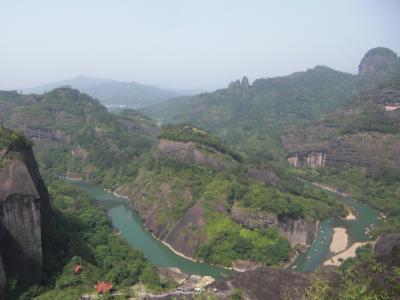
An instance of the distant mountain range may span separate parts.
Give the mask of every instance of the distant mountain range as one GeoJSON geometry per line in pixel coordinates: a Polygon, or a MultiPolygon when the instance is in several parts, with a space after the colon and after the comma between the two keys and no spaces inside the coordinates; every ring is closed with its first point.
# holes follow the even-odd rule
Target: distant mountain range
{"type": "Polygon", "coordinates": [[[162,102],[175,97],[186,95],[192,95],[201,91],[189,90],[182,90],[161,88],[155,86],[145,85],[135,82],[122,82],[109,79],[95,78],[84,76],[79,76],[74,78],[46,84],[39,86],[21,90],[25,93],[35,93],[40,94],[61,87],[69,86],[98,99],[105,105],[125,106],[134,107],[143,107],[162,102]]]}
{"type": "Polygon", "coordinates": [[[390,81],[400,80],[400,59],[395,52],[386,48],[378,47],[367,52],[361,61],[359,67],[359,74],[354,75],[337,71],[326,66],[317,66],[302,72],[297,72],[287,76],[257,79],[251,85],[247,78],[231,82],[228,88],[215,91],[211,93],[204,93],[193,96],[180,97],[145,108],[144,112],[154,119],[162,123],[188,123],[212,132],[229,144],[236,146],[239,151],[245,153],[251,157],[268,159],[275,158],[283,158],[287,153],[283,137],[295,129],[298,137],[304,136],[300,131],[327,114],[331,113],[352,103],[355,95],[360,91],[386,84],[390,81]]]}

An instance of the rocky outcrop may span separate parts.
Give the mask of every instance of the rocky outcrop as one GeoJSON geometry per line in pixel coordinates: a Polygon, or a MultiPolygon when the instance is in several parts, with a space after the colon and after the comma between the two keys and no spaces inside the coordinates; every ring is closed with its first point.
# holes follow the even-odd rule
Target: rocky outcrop
{"type": "Polygon", "coordinates": [[[235,203],[232,207],[230,211],[230,215],[233,220],[238,223],[249,229],[268,227],[278,224],[278,219],[276,215],[272,213],[270,213],[259,211],[251,211],[245,208],[240,207],[235,203]]]}
{"type": "Polygon", "coordinates": [[[307,273],[301,273],[288,270],[277,269],[268,267],[258,268],[258,269],[235,274],[234,278],[219,280],[209,286],[212,289],[217,289],[219,293],[219,299],[231,299],[231,291],[236,288],[243,290],[245,294],[245,299],[263,300],[268,299],[294,299],[302,299],[305,290],[311,283],[311,275],[307,273]]]}
{"type": "Polygon", "coordinates": [[[279,178],[275,172],[273,170],[260,168],[261,169],[253,168],[248,170],[248,175],[256,180],[261,183],[273,186],[276,186],[279,182],[279,178]]]}
{"type": "Polygon", "coordinates": [[[2,229],[2,234],[0,234],[0,256],[4,265],[4,270],[7,278],[15,278],[20,285],[27,285],[39,283],[41,278],[43,255],[43,240],[47,238],[54,230],[54,223],[53,216],[50,205],[50,200],[47,189],[40,175],[36,161],[30,148],[19,149],[12,147],[2,154],[4,163],[0,171],[0,226],[2,229]]]}
{"type": "Polygon", "coordinates": [[[89,153],[88,151],[78,145],[76,146],[74,146],[71,151],[72,156],[77,157],[79,159],[84,160],[88,157],[89,153]]]}
{"type": "Polygon", "coordinates": [[[5,291],[6,285],[6,277],[2,261],[1,256],[0,258],[0,299],[3,299],[5,291]]]}
{"type": "Polygon", "coordinates": [[[328,158],[328,154],[324,151],[312,151],[304,153],[298,152],[294,152],[288,155],[287,160],[293,167],[310,167],[312,168],[323,167],[327,164],[328,158]]]}
{"type": "Polygon", "coordinates": [[[291,244],[298,244],[308,246],[306,245],[311,245],[314,239],[316,234],[317,228],[316,224],[301,218],[297,218],[283,217],[284,218],[279,218],[278,223],[278,227],[281,234],[288,239],[291,244]]]}
{"type": "Polygon", "coordinates": [[[176,224],[170,232],[165,238],[164,241],[177,251],[189,257],[193,257],[195,251],[199,245],[207,241],[207,236],[203,234],[197,233],[193,231],[198,231],[205,227],[205,223],[203,217],[203,209],[200,205],[196,204],[186,212],[186,213],[176,224]]]}
{"type": "Polygon", "coordinates": [[[211,168],[215,170],[220,171],[224,170],[233,165],[233,161],[223,154],[211,149],[200,149],[199,146],[192,142],[183,142],[161,139],[158,144],[156,156],[158,158],[164,158],[175,159],[179,160],[183,162],[197,164],[205,166],[211,168]]]}
{"type": "Polygon", "coordinates": [[[400,266],[400,233],[389,233],[381,236],[377,240],[374,245],[374,255],[378,261],[382,262],[389,266],[400,266]]]}
{"type": "Polygon", "coordinates": [[[246,89],[249,88],[250,84],[248,78],[245,76],[244,76],[241,81],[240,86],[241,84],[241,87],[246,89]]]}
{"type": "Polygon", "coordinates": [[[392,66],[398,63],[397,54],[391,50],[386,48],[378,47],[368,51],[364,57],[361,61],[359,67],[359,75],[363,76],[367,76],[367,75],[386,72],[392,66]]]}
{"type": "Polygon", "coordinates": [[[248,78],[245,76],[243,76],[242,80],[238,80],[230,82],[228,86],[228,88],[241,88],[246,89],[250,87],[250,84],[248,78]]]}
{"type": "Polygon", "coordinates": [[[316,224],[301,218],[282,217],[278,218],[276,214],[259,211],[252,211],[248,209],[240,207],[235,203],[231,208],[230,215],[233,220],[238,223],[249,229],[270,227],[271,226],[277,226],[281,234],[293,245],[298,244],[306,246],[311,244],[315,237],[317,228],[316,229],[316,224]]]}

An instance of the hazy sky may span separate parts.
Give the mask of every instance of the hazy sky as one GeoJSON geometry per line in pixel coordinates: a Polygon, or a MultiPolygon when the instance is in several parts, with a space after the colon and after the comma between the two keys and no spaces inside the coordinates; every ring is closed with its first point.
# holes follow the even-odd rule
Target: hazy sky
{"type": "Polygon", "coordinates": [[[339,70],[356,73],[359,61],[368,49],[378,46],[386,46],[400,54],[400,0],[344,0],[326,1],[288,0],[284,1],[252,0],[107,0],[0,0],[0,89],[22,88],[73,77],[81,74],[178,88],[211,89],[225,86],[234,79],[246,74],[252,82],[255,78],[282,75],[323,64],[339,70]]]}

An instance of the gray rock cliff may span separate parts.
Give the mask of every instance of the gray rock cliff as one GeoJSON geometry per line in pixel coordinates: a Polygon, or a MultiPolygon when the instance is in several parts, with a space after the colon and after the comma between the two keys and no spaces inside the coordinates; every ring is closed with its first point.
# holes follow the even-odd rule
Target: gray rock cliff
{"type": "Polygon", "coordinates": [[[12,278],[17,280],[18,284],[25,286],[40,283],[43,260],[43,242],[54,230],[54,223],[49,194],[39,172],[31,147],[16,147],[12,145],[0,152],[0,257],[2,261],[0,265],[0,293],[5,284],[6,280],[12,278]]]}

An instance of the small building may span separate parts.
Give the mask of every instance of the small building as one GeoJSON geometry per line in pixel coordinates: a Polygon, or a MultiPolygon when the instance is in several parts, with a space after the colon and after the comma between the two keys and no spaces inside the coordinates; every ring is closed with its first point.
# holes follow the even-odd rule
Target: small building
{"type": "Polygon", "coordinates": [[[74,275],[75,274],[80,274],[82,270],[82,266],[79,264],[77,264],[73,266],[74,275]]]}
{"type": "Polygon", "coordinates": [[[102,282],[98,282],[95,287],[98,294],[102,294],[111,291],[113,287],[112,283],[108,282],[100,281],[102,282]]]}

